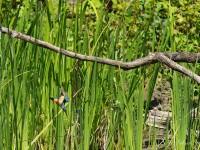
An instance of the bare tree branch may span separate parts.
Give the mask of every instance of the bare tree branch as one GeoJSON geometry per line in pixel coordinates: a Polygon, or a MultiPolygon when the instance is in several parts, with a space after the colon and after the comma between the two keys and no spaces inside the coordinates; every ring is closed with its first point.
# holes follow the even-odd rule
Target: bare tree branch
{"type": "Polygon", "coordinates": [[[157,55],[156,55],[158,59],[161,63],[163,63],[168,66],[168,67],[173,69],[177,71],[186,75],[187,76],[188,76],[193,79],[199,84],[200,84],[200,76],[199,76],[191,71],[182,66],[175,62],[171,60],[163,54],[161,53],[157,53],[157,55]]]}
{"type": "Polygon", "coordinates": [[[88,61],[95,62],[102,64],[105,64],[113,66],[124,69],[124,70],[128,70],[140,67],[145,65],[149,65],[155,63],[159,61],[159,62],[163,63],[169,67],[186,75],[190,77],[199,83],[200,83],[200,77],[196,74],[176,63],[174,62],[182,62],[193,63],[200,62],[200,53],[177,52],[169,53],[171,52],[166,52],[160,53],[162,52],[150,53],[148,56],[134,60],[135,61],[125,62],[111,59],[92,56],[85,55],[73,52],[69,50],[66,50],[44,41],[40,40],[28,35],[9,29],[5,27],[0,27],[0,32],[7,34],[13,37],[14,38],[20,39],[29,43],[40,46],[41,47],[46,48],[57,53],[59,53],[66,56],[84,61],[88,61]]]}

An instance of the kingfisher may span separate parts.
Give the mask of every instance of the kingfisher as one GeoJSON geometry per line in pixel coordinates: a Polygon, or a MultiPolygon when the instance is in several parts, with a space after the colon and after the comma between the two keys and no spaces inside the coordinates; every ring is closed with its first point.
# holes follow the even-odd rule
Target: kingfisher
{"type": "Polygon", "coordinates": [[[60,106],[65,113],[66,111],[65,103],[69,102],[69,98],[65,93],[62,87],[61,89],[61,93],[59,97],[50,97],[50,101],[51,100],[56,104],[60,106]]]}

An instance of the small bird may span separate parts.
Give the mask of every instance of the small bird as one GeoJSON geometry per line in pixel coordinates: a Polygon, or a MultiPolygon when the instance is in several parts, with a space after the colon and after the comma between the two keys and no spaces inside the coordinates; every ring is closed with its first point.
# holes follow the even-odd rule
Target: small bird
{"type": "Polygon", "coordinates": [[[51,100],[56,104],[60,106],[65,113],[66,111],[65,103],[69,102],[69,98],[65,93],[62,87],[61,89],[61,93],[59,97],[50,97],[50,101],[51,100]]]}

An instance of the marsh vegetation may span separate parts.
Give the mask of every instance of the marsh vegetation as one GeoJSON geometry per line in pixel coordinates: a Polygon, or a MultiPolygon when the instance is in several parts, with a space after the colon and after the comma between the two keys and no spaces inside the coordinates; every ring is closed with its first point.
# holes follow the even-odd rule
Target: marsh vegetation
{"type": "MultiPolygon", "coordinates": [[[[159,63],[127,71],[107,65],[73,59],[26,42],[15,39],[11,36],[1,33],[0,38],[0,125],[1,129],[0,136],[0,149],[119,149],[129,149],[138,150],[144,148],[144,137],[149,137],[146,145],[156,150],[161,143],[163,149],[199,149],[199,127],[199,85],[193,80],[165,67],[159,63]],[[163,77],[170,85],[166,93],[171,96],[168,110],[173,114],[161,137],[163,141],[159,142],[156,134],[158,129],[153,127],[149,130],[146,122],[154,93],[155,86],[163,77]],[[60,95],[60,86],[64,88],[70,99],[66,106],[66,113],[50,101],[50,97],[60,95]]],[[[112,0],[112,3],[107,0],[90,0],[69,2],[64,0],[37,0],[30,1],[6,0],[0,2],[0,22],[2,26],[24,33],[71,51],[83,54],[124,61],[130,61],[147,55],[151,52],[181,51],[194,52],[199,52],[200,8],[200,1],[185,1],[155,1],[151,0],[141,1],[126,1],[112,0]]],[[[199,74],[200,70],[198,62],[194,64],[180,63],[185,67],[199,74]]],[[[162,99],[166,97],[160,93],[161,110],[165,110],[169,105],[162,104],[162,99]]],[[[161,88],[166,86],[166,82],[159,82],[161,88]]]]}

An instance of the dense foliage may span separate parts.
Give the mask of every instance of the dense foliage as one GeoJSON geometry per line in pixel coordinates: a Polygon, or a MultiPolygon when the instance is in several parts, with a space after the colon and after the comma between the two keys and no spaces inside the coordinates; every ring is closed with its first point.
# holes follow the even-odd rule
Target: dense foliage
{"type": "MultiPolygon", "coordinates": [[[[43,48],[14,39],[7,35],[1,34],[0,52],[0,125],[2,130],[0,134],[0,149],[64,149],[64,147],[71,149],[142,149],[144,129],[146,128],[145,120],[148,109],[148,102],[151,98],[158,74],[166,76],[172,84],[172,108],[173,118],[168,130],[172,133],[172,139],[164,144],[167,149],[199,149],[199,118],[193,120],[189,113],[192,108],[196,99],[195,105],[199,107],[199,87],[192,81],[171,70],[167,72],[158,65],[145,67],[129,71],[89,62],[84,62],[59,55],[43,48]],[[70,98],[66,114],[49,100],[49,96],[58,96],[61,86],[66,90],[70,98]],[[144,89],[147,83],[149,88],[144,89]]],[[[146,55],[150,52],[161,51],[181,51],[198,52],[199,48],[200,12],[200,0],[188,1],[184,0],[178,1],[161,1],[147,0],[143,1],[97,0],[68,1],[62,0],[5,0],[0,2],[0,21],[1,25],[49,42],[63,48],[80,53],[119,60],[129,61],[146,55]]],[[[198,72],[198,64],[184,66],[198,72]]],[[[158,145],[154,139],[150,139],[154,148],[158,145]]]]}

